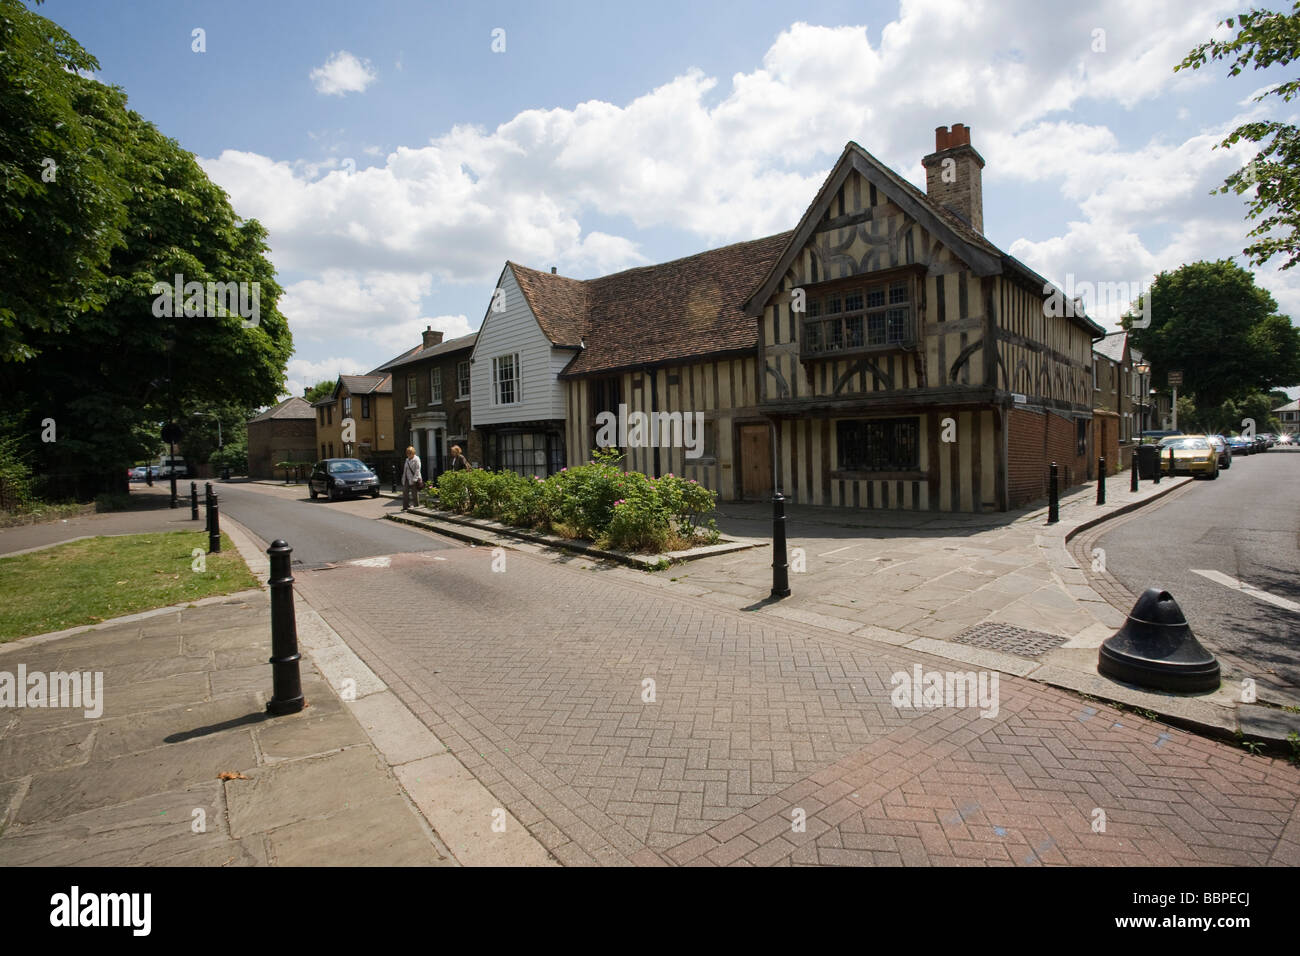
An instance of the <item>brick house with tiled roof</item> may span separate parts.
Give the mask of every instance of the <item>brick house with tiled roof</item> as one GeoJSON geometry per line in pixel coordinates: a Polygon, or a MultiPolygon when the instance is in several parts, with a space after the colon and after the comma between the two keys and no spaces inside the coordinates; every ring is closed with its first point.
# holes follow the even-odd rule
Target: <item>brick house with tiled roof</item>
{"type": "Polygon", "coordinates": [[[449,447],[459,444],[470,463],[482,462],[482,433],[471,428],[470,401],[470,356],[478,333],[443,341],[443,332],[426,327],[420,347],[380,367],[392,375],[395,432],[401,453],[408,445],[414,448],[422,463],[422,473],[426,480],[433,480],[449,466],[449,447]]]}
{"type": "Polygon", "coordinates": [[[392,459],[396,455],[392,378],[387,366],[417,351],[416,347],[363,375],[340,375],[331,393],[313,403],[317,418],[315,439],[319,458],[356,457],[370,463],[392,459]],[[343,431],[350,420],[353,434],[349,438],[343,431]]]}
{"type": "Polygon", "coordinates": [[[981,159],[962,125],[937,130],[935,152],[925,157],[926,193],[850,142],[795,230],[585,282],[506,263],[474,353],[475,422],[509,431],[535,430],[525,449],[508,448],[488,465],[510,468],[527,456],[529,468],[584,461],[601,433],[602,413],[699,416],[703,445],[635,440],[633,428],[618,431],[629,467],[651,474],[671,472],[699,480],[727,499],[770,497],[778,460],[781,491],[799,501],[819,505],[958,511],[1004,510],[1046,494],[1047,462],[1057,460],[1067,486],[1086,479],[1090,457],[1092,341],[1104,332],[1057,288],[983,237],[981,159]],[[510,405],[532,400],[526,415],[509,416],[510,405]],[[511,351],[510,336],[532,351],[511,351]]]}
{"type": "Polygon", "coordinates": [[[275,463],[282,461],[302,462],[314,460],[315,419],[316,415],[312,405],[303,398],[294,396],[250,419],[247,424],[248,473],[251,478],[276,478],[275,463]]]}

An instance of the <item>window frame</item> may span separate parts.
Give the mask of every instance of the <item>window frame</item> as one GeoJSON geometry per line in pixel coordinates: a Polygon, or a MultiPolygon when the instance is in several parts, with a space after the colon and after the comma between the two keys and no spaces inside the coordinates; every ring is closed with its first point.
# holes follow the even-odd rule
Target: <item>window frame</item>
{"type": "Polygon", "coordinates": [[[510,407],[522,404],[520,352],[510,352],[492,357],[492,393],[491,398],[493,407],[510,407]],[[502,390],[501,386],[507,381],[511,383],[513,395],[510,401],[501,401],[502,390]],[[508,380],[500,377],[500,371],[503,360],[510,360],[512,376],[508,380]]]}
{"type": "Polygon", "coordinates": [[[878,354],[883,352],[915,350],[920,344],[920,279],[925,267],[913,265],[803,286],[806,310],[799,313],[800,361],[836,359],[846,356],[878,354]],[[884,341],[872,342],[872,319],[878,317],[882,323],[884,341]],[[893,336],[893,312],[904,312],[901,321],[901,334],[893,336]],[[871,293],[883,292],[880,304],[871,304],[871,293]],[[850,309],[848,300],[855,295],[860,297],[860,305],[850,309]],[[855,319],[859,322],[857,336],[853,336],[849,322],[855,319]],[[890,301],[899,289],[905,297],[902,301],[890,301]],[[838,341],[839,347],[827,348],[825,342],[838,341]],[[832,313],[829,306],[837,299],[839,308],[832,313]],[[860,344],[848,344],[856,337],[860,344]],[[816,327],[816,335],[809,330],[816,327]]]}
{"type": "Polygon", "coordinates": [[[361,405],[362,419],[367,421],[370,417],[370,400],[369,396],[361,396],[361,405]]]}
{"type": "Polygon", "coordinates": [[[430,386],[430,405],[441,404],[443,401],[441,371],[441,366],[435,366],[430,368],[429,372],[430,386]]]}
{"type": "Polygon", "coordinates": [[[418,387],[415,375],[408,373],[406,376],[406,381],[407,401],[405,406],[407,409],[416,408],[418,401],[418,387]]]}
{"type": "Polygon", "coordinates": [[[872,480],[916,480],[924,477],[921,460],[921,415],[840,418],[835,420],[835,467],[830,474],[832,478],[872,480]],[[867,443],[873,438],[899,443],[900,431],[911,431],[904,438],[904,444],[910,444],[910,455],[900,456],[896,445],[882,456],[871,454],[867,443]],[[848,458],[850,436],[846,432],[857,431],[864,446],[854,457],[848,458]],[[876,466],[869,463],[873,456],[880,461],[876,466]]]}
{"type": "Polygon", "coordinates": [[[456,373],[457,377],[457,390],[456,401],[469,401],[470,395],[472,385],[471,376],[472,369],[470,360],[457,361],[456,373]],[[462,379],[461,372],[462,366],[464,369],[464,375],[462,379]],[[461,391],[462,381],[464,386],[464,392],[461,391]]]}

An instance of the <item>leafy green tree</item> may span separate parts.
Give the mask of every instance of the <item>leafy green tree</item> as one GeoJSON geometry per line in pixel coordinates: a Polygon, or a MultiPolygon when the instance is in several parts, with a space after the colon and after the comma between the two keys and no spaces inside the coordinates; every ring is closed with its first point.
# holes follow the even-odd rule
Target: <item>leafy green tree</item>
{"type": "Polygon", "coordinates": [[[1195,262],[1157,275],[1150,288],[1151,322],[1148,328],[1134,327],[1133,320],[1142,303],[1122,320],[1135,346],[1152,365],[1153,385],[1167,390],[1169,370],[1182,370],[1185,378],[1179,395],[1195,395],[1198,407],[1209,408],[1268,388],[1300,384],[1300,333],[1285,316],[1276,316],[1277,303],[1267,291],[1256,285],[1252,274],[1229,260],[1195,262]]]}
{"type": "Polygon", "coordinates": [[[213,402],[249,408],[274,402],[284,386],[284,368],[293,345],[286,321],[275,306],[281,291],[266,253],[265,229],[254,220],[239,221],[223,191],[207,178],[192,155],[133,112],[125,111],[111,147],[122,157],[128,216],[122,243],[112,251],[107,272],[109,280],[102,305],[81,313],[68,329],[37,329],[29,334],[29,344],[39,360],[0,366],[0,388],[16,398],[14,406],[31,409],[21,429],[33,443],[37,470],[64,493],[83,497],[123,488],[128,464],[153,454],[162,422],[181,419],[186,411],[213,402]],[[178,273],[187,282],[245,282],[259,289],[256,325],[197,301],[199,315],[166,314],[154,284],[172,285],[178,273]],[[40,422],[48,417],[57,423],[57,442],[36,442],[40,422]]]}
{"type": "MultiPolygon", "coordinates": [[[[1300,261],[1300,132],[1294,124],[1259,120],[1239,125],[1218,145],[1227,149],[1243,141],[1257,145],[1259,151],[1251,163],[1229,176],[1216,192],[1253,193],[1246,216],[1259,223],[1247,234],[1255,239],[1243,250],[1253,265],[1261,265],[1279,253],[1288,258],[1281,268],[1288,269],[1300,261]]],[[[1300,2],[1295,3],[1290,14],[1256,9],[1219,22],[1238,32],[1231,40],[1207,41],[1193,49],[1174,70],[1200,69],[1212,61],[1230,61],[1229,76],[1238,76],[1248,67],[1258,70],[1274,65],[1288,65],[1300,55],[1300,2]]],[[[1300,93],[1300,79],[1290,79],[1267,89],[1255,97],[1256,102],[1272,96],[1289,103],[1300,93]]]]}
{"type": "Polygon", "coordinates": [[[124,156],[116,149],[125,119],[125,95],[82,75],[98,68],[98,62],[59,26],[27,9],[19,0],[0,0],[0,185],[0,363],[31,360],[39,351],[32,334],[65,331],[84,312],[103,306],[109,294],[109,256],[121,241],[127,214],[127,183],[121,175],[124,156]]]}
{"type": "Polygon", "coordinates": [[[305,399],[308,403],[313,403],[322,399],[330,395],[337,383],[337,379],[331,379],[321,381],[306,390],[305,399]]]}

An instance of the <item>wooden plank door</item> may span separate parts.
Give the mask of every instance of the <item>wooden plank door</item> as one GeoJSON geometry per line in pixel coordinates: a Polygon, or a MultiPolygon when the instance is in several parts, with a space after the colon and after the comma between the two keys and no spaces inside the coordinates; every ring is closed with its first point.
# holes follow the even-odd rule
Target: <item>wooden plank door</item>
{"type": "Polygon", "coordinates": [[[742,490],[742,497],[751,500],[771,497],[773,489],[772,468],[771,427],[766,424],[740,426],[740,458],[742,490]]]}

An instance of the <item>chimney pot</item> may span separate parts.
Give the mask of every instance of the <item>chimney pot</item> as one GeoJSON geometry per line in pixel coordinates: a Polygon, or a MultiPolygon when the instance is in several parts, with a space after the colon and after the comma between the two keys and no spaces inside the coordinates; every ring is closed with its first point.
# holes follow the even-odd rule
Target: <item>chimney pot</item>
{"type": "Polygon", "coordinates": [[[431,326],[426,328],[423,334],[423,347],[427,349],[442,342],[444,333],[440,330],[432,330],[431,326]]]}
{"type": "Polygon", "coordinates": [[[944,126],[940,126],[935,128],[935,152],[941,151],[949,147],[950,143],[950,136],[948,127],[944,126]]]}
{"type": "Polygon", "coordinates": [[[550,272],[551,270],[551,274],[557,274],[557,267],[553,266],[552,266],[550,272]]]}

